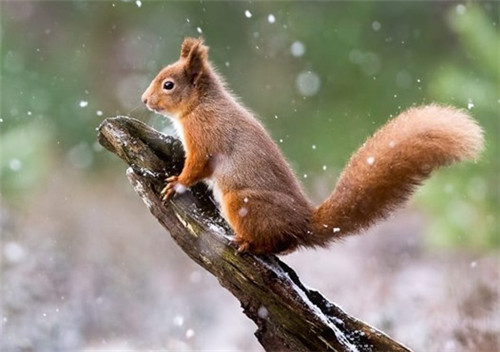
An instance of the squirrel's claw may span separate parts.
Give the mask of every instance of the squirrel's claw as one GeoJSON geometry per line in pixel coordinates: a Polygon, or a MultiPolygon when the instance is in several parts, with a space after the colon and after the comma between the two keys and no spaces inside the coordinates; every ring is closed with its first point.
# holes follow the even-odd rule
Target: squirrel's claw
{"type": "Polygon", "coordinates": [[[171,176],[167,178],[166,177],[166,181],[167,183],[176,182],[178,181],[178,176],[171,176]]]}
{"type": "Polygon", "coordinates": [[[166,185],[161,192],[162,200],[163,201],[167,201],[176,193],[175,186],[176,185],[178,180],[178,176],[171,176],[166,179],[167,184],[166,185]]]}
{"type": "Polygon", "coordinates": [[[249,242],[246,241],[242,239],[237,236],[234,240],[234,242],[238,245],[237,252],[239,254],[241,254],[246,252],[249,250],[250,246],[249,242]]]}
{"type": "Polygon", "coordinates": [[[249,248],[249,244],[248,243],[244,243],[240,245],[239,246],[237,250],[237,253],[240,254],[247,252],[249,248]]]}
{"type": "Polygon", "coordinates": [[[173,187],[168,187],[171,185],[169,184],[162,190],[161,195],[162,193],[162,201],[168,201],[175,193],[175,189],[174,191],[173,187]]]}

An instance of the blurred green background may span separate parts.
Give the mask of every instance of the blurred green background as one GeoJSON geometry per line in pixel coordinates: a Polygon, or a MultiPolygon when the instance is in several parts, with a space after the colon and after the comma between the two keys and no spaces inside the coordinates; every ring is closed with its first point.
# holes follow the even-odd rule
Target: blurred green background
{"type": "Polygon", "coordinates": [[[372,230],[374,234],[352,238],[325,251],[305,251],[288,257],[303,279],[359,316],[419,351],[492,351],[498,349],[498,299],[500,230],[500,31],[498,2],[366,1],[315,2],[212,1],[1,1],[1,86],[0,130],[1,182],[0,208],[2,277],[0,316],[0,349],[7,351],[38,351],[141,348],[259,350],[252,333],[254,328],[241,314],[236,302],[218,286],[217,282],[180,253],[132,191],[124,174],[125,165],[96,143],[96,128],[106,116],[130,115],[168,133],[174,133],[167,119],[147,111],[139,98],[160,68],[177,59],[184,36],[203,36],[210,47],[210,58],[235,94],[258,115],[286,155],[308,193],[319,204],[332,190],[336,179],[352,152],[386,120],[411,106],[437,102],[467,109],[485,129],[486,149],[478,162],[458,165],[439,171],[420,189],[409,205],[390,221],[372,230]]]}
{"type": "Polygon", "coordinates": [[[41,187],[63,160],[82,173],[102,177],[104,170],[112,170],[118,178],[123,169],[95,143],[95,128],[105,116],[125,114],[143,119],[159,128],[168,128],[168,122],[145,111],[139,99],[142,92],[161,67],[177,59],[182,37],[203,35],[211,49],[210,57],[235,93],[257,113],[281,146],[309,191],[319,201],[327,195],[314,189],[316,184],[326,182],[332,189],[336,177],[350,155],[366,137],[390,117],[411,106],[435,101],[468,109],[486,130],[487,147],[479,163],[456,166],[438,173],[420,192],[416,201],[427,214],[430,222],[426,232],[431,245],[472,246],[483,249],[499,247],[499,119],[500,115],[498,2],[486,2],[467,5],[452,3],[294,2],[290,3],[246,2],[69,2],[2,3],[2,76],[1,105],[2,195],[6,202],[22,206],[36,187],[41,187]]]}

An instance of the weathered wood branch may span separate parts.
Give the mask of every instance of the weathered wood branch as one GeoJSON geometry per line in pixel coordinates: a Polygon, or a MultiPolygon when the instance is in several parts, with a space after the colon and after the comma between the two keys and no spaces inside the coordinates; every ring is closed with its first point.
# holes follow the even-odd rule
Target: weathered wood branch
{"type": "Polygon", "coordinates": [[[406,347],[393,340],[383,333],[347,314],[316,291],[306,288],[293,270],[274,256],[255,256],[248,253],[238,254],[235,246],[231,241],[232,232],[220,215],[211,198],[211,194],[204,185],[200,184],[165,204],[161,200],[159,195],[167,175],[180,174],[184,160],[184,153],[179,141],[156,131],[140,121],[125,117],[107,118],[99,128],[98,140],[101,144],[129,164],[127,175],[131,183],[152,213],[171,235],[174,240],[189,257],[217,277],[221,285],[227,289],[240,301],[245,314],[257,324],[258,328],[255,334],[262,346],[268,351],[408,351],[406,347]]]}

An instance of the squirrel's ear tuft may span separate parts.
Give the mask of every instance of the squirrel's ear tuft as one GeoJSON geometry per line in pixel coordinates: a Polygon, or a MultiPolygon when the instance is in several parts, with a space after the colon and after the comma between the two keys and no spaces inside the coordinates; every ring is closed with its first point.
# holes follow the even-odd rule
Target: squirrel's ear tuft
{"type": "Polygon", "coordinates": [[[181,57],[183,57],[183,51],[189,47],[189,51],[185,57],[186,61],[185,70],[192,83],[196,84],[199,79],[206,69],[207,67],[208,47],[204,45],[202,39],[186,38],[183,44],[181,51],[181,57]]]}
{"type": "Polygon", "coordinates": [[[193,47],[194,46],[198,44],[203,44],[203,40],[201,37],[197,38],[190,37],[186,37],[183,42],[181,46],[180,58],[187,58],[190,52],[193,47]]]}

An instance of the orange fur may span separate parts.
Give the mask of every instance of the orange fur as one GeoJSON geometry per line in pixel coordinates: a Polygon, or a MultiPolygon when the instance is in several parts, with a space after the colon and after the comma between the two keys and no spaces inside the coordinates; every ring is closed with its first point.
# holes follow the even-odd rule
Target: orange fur
{"type": "Polygon", "coordinates": [[[435,168],[465,159],[476,157],[483,145],[482,129],[464,111],[435,105],[412,108],[390,121],[370,138],[352,157],[342,174],[331,196],[316,209],[305,196],[297,180],[279,149],[259,122],[230,94],[207,59],[208,49],[200,39],[186,38],[182,46],[179,60],[161,70],[141,98],[150,109],[171,117],[178,127],[186,153],[185,165],[179,177],[170,177],[163,193],[166,199],[180,186],[188,187],[200,181],[211,181],[216,199],[220,202],[222,212],[235,232],[240,251],[248,250],[257,253],[283,253],[292,251],[299,246],[323,246],[339,237],[358,232],[385,217],[408,198],[416,185],[420,184],[435,168]],[[173,82],[173,88],[164,88],[167,81],[173,82]]]}
{"type": "Polygon", "coordinates": [[[448,107],[430,105],[409,109],[390,121],[376,132],[352,157],[341,175],[332,195],[320,206],[314,215],[313,223],[317,224],[315,233],[319,233],[326,244],[331,238],[332,229],[336,228],[336,238],[358,232],[390,214],[396,208],[407,200],[416,186],[426,179],[435,168],[470,158],[474,158],[482,148],[483,136],[481,128],[463,111],[448,107]]]}

